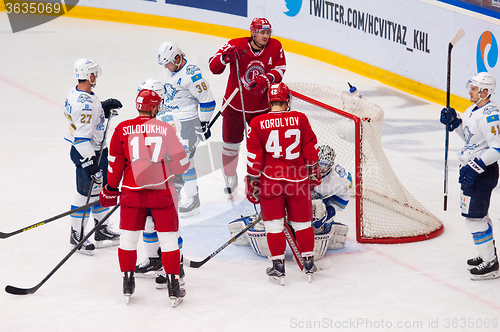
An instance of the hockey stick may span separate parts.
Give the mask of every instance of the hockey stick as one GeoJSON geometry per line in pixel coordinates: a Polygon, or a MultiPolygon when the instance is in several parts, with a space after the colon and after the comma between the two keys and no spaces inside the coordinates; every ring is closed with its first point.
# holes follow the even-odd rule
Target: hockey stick
{"type": "Polygon", "coordinates": [[[263,218],[260,214],[259,217],[237,234],[224,244],[211,254],[201,261],[192,261],[184,257],[184,263],[193,268],[198,268],[205,264],[207,262],[228,246],[247,231],[263,218]]]}
{"type": "MultiPolygon", "coordinates": [[[[450,106],[450,94],[451,86],[450,88],[451,76],[451,53],[454,46],[465,34],[464,30],[460,29],[455,35],[449,43],[448,47],[447,70],[447,83],[446,106],[447,110],[450,106]]],[[[448,161],[449,139],[449,126],[447,123],[446,127],[445,144],[445,154],[444,177],[444,211],[448,210],[447,209],[448,193],[448,161]]]]}
{"type": "MultiPolygon", "coordinates": [[[[298,247],[295,237],[292,235],[290,227],[286,219],[284,223],[285,224],[284,233],[288,243],[290,247],[294,257],[294,258],[302,272],[304,268],[301,252],[298,247]]],[[[323,259],[315,261],[315,264],[317,271],[325,270],[331,267],[331,260],[327,259],[323,259]]]]}
{"type": "Polygon", "coordinates": [[[47,219],[34,224],[15,231],[8,233],[6,233],[0,232],[0,237],[1,239],[5,238],[33,229],[51,222],[71,214],[91,207],[97,204],[98,204],[99,200],[94,202],[90,203],[74,209],[65,212],[47,219]]]}
{"type": "Polygon", "coordinates": [[[98,222],[96,226],[71,250],[58,264],[42,281],[35,286],[30,288],[20,288],[8,285],[6,286],[5,291],[8,293],[15,295],[23,295],[34,294],[54,273],[73,255],[76,251],[80,249],[84,242],[105,222],[117,209],[120,205],[120,203],[118,203],[102,220],[98,222]]]}
{"type": "MultiPolygon", "coordinates": [[[[102,156],[103,149],[106,142],[106,138],[109,127],[110,122],[112,118],[113,117],[118,115],[117,111],[112,109],[108,120],[106,126],[103,136],[103,138],[99,152],[99,157],[97,162],[97,166],[99,167],[102,156]]],[[[91,181],[89,190],[87,196],[86,200],[86,204],[89,204],[93,189],[93,186],[95,182],[95,178],[91,176],[91,181]]],[[[84,232],[85,219],[86,215],[86,210],[84,210],[81,222],[81,236],[83,236],[84,232]]]]}
{"type": "Polygon", "coordinates": [[[223,105],[216,115],[209,124],[208,127],[208,129],[210,129],[222,113],[232,100],[236,94],[240,90],[237,86],[232,93],[223,105]]]}

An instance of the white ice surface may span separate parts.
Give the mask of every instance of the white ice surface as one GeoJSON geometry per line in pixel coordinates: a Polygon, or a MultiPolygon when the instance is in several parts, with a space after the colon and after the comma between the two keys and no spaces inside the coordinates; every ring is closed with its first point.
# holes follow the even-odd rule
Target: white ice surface
{"type": "MultiPolygon", "coordinates": [[[[459,211],[456,152],[461,143],[457,135],[451,133],[449,167],[449,209],[443,212],[444,130],[438,119],[442,107],[339,68],[287,52],[286,82],[302,82],[320,84],[347,92],[347,80],[357,86],[369,100],[384,108],[383,146],[394,170],[404,185],[422,204],[443,221],[446,231],[435,239],[417,243],[397,245],[361,245],[354,241],[354,226],[346,210],[337,219],[349,224],[348,245],[343,249],[326,253],[332,261],[331,269],[315,274],[310,284],[288,255],[286,285],[281,287],[269,281],[264,272],[270,261],[254,254],[249,247],[230,246],[199,269],[186,269],[186,299],[179,307],[172,309],[166,291],[156,290],[152,279],[136,279],[136,291],[129,304],[125,305],[116,247],[97,250],[93,257],[75,254],[33,295],[16,296],[0,291],[0,331],[254,331],[333,330],[471,331],[481,323],[493,332],[492,319],[500,317],[500,280],[470,281],[464,260],[477,254],[459,211]]],[[[227,40],[220,38],[171,30],[96,21],[61,18],[27,31],[12,35],[6,13],[0,13],[0,139],[1,143],[0,182],[0,232],[11,232],[68,210],[74,196],[74,168],[69,158],[69,146],[63,139],[67,124],[63,116],[63,105],[68,91],[75,82],[71,67],[78,57],[88,57],[100,62],[103,73],[94,92],[103,100],[112,97],[121,100],[124,106],[119,117],[113,119],[112,127],[122,120],[136,116],[134,100],[138,84],[147,78],[162,78],[161,68],[155,61],[157,47],[164,39],[177,42],[191,61],[199,65],[210,82],[219,107],[228,74],[213,76],[208,69],[208,58],[227,40]]],[[[64,218],[0,241],[0,286],[32,287],[42,280],[69,251],[69,218],[64,218]]],[[[199,178],[202,214],[181,220],[185,255],[200,261],[228,240],[227,222],[253,210],[242,194],[245,159],[239,158],[240,190],[234,206],[222,195],[223,181],[220,170],[199,178]]],[[[493,195],[490,214],[497,228],[500,216],[499,195],[497,189],[493,195]]],[[[209,141],[215,145],[222,140],[219,120],[209,141]]],[[[116,228],[120,217],[117,212],[111,219],[116,228]]],[[[144,258],[143,245],[139,243],[139,261],[144,258]]]]}

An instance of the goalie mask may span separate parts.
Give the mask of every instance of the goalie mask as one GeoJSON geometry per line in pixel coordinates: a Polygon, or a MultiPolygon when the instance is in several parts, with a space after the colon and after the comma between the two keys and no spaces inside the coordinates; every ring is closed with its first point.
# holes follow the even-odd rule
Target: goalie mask
{"type": "Polygon", "coordinates": [[[320,170],[321,175],[322,177],[327,175],[331,171],[331,167],[333,166],[336,154],[334,150],[334,149],[327,145],[321,145],[318,149],[318,163],[320,170]]]}

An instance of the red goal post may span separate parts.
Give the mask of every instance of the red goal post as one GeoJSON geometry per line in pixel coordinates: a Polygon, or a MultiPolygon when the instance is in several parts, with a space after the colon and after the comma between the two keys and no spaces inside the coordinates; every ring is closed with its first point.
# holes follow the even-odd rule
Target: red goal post
{"type": "Polygon", "coordinates": [[[384,244],[416,242],[436,237],[445,230],[441,221],[431,213],[409,193],[396,176],[382,148],[381,138],[382,134],[383,111],[379,106],[362,99],[356,98],[328,87],[312,84],[292,83],[288,85],[292,91],[292,109],[306,114],[318,138],[318,144],[329,144],[336,152],[336,162],[343,166],[353,176],[353,194],[355,207],[356,240],[361,243],[380,243],[384,244]]]}

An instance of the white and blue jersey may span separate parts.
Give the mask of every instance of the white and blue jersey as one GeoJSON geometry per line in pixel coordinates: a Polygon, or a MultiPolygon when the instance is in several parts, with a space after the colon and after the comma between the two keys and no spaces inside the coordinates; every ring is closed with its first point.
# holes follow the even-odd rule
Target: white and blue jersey
{"type": "Polygon", "coordinates": [[[459,135],[465,142],[464,146],[458,154],[458,157],[462,165],[466,165],[469,161],[475,158],[482,159],[486,165],[490,165],[500,159],[500,129],[499,108],[496,103],[491,101],[479,108],[474,104],[465,111],[462,117],[462,123],[456,130],[459,135]]]}
{"type": "Polygon", "coordinates": [[[70,91],[65,102],[64,114],[69,123],[69,130],[64,138],[73,145],[83,158],[89,158],[95,155],[95,151],[101,150],[101,144],[105,144],[103,150],[106,146],[106,142],[103,142],[105,127],[105,115],[100,101],[94,93],[90,94],[84,91],[77,90],[75,85],[70,91]]]}
{"type": "Polygon", "coordinates": [[[211,118],[216,105],[215,99],[208,83],[203,77],[201,69],[195,65],[186,60],[186,62],[180,70],[172,73],[167,69],[164,70],[165,85],[164,104],[168,110],[174,112],[181,122],[195,119],[199,116],[200,122],[208,122],[211,118]]]}
{"type": "Polygon", "coordinates": [[[321,184],[315,187],[313,194],[319,194],[319,196],[323,201],[328,211],[328,207],[333,207],[336,209],[344,210],[349,201],[352,184],[352,178],[351,174],[338,164],[335,164],[327,175],[323,176],[321,184]]]}

